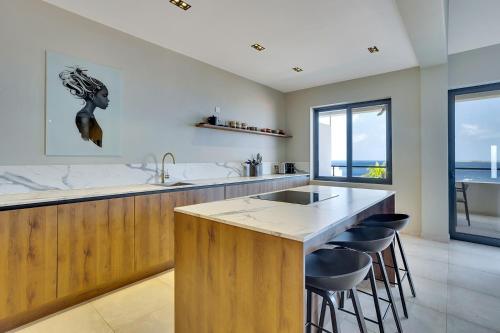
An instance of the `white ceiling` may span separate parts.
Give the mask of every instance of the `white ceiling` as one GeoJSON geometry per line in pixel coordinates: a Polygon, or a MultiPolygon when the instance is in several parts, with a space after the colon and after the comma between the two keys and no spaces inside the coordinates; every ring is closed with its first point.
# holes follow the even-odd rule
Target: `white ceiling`
{"type": "Polygon", "coordinates": [[[190,10],[184,11],[170,4],[168,0],[150,0],[146,1],[128,0],[43,0],[49,3],[132,35],[279,90],[285,92],[417,66],[418,62],[396,4],[393,0],[187,0],[193,6],[190,10]],[[266,51],[258,52],[248,46],[256,42],[266,46],[266,51]],[[377,45],[381,52],[375,54],[369,54],[367,47],[377,45]],[[290,69],[297,65],[305,70],[299,74],[290,69]]]}
{"type": "Polygon", "coordinates": [[[453,54],[496,44],[500,44],[500,0],[449,0],[449,11],[448,50],[449,54],[453,54]]]}
{"type": "Polygon", "coordinates": [[[404,22],[419,63],[421,67],[431,66],[446,63],[448,55],[447,48],[447,14],[448,8],[446,0],[396,0],[397,5],[404,22]]]}

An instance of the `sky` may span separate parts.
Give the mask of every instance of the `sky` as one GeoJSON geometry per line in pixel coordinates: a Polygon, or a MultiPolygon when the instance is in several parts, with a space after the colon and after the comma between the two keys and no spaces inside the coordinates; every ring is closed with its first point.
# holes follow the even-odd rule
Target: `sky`
{"type": "MultiPolygon", "coordinates": [[[[500,97],[490,97],[483,99],[479,99],[456,102],[455,107],[455,160],[460,162],[471,161],[479,161],[490,162],[491,156],[492,146],[497,146],[497,150],[500,154],[500,97]]],[[[497,162],[499,157],[497,153],[497,162]]]]}
{"type": "MultiPolygon", "coordinates": [[[[386,112],[379,115],[380,109],[373,111],[366,111],[356,112],[353,108],[353,161],[367,161],[365,160],[384,162],[386,159],[386,112]]],[[[327,124],[331,121],[331,136],[332,140],[331,151],[331,160],[338,161],[346,161],[346,121],[345,112],[338,111],[329,115],[320,116],[320,122],[327,124]]]]}

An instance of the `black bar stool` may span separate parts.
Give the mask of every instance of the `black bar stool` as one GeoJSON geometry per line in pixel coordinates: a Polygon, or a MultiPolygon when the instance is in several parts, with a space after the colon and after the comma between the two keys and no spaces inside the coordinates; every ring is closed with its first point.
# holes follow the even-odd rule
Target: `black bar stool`
{"type": "Polygon", "coordinates": [[[323,332],[329,332],[324,327],[325,314],[327,304],[330,309],[330,313],[333,332],[340,333],[336,310],[336,301],[331,292],[348,291],[352,292],[352,301],[360,332],[368,333],[357,293],[356,286],[363,281],[372,266],[372,260],[370,256],[365,253],[348,249],[320,249],[306,256],[305,261],[306,288],[307,290],[307,315],[306,332],[310,333],[312,326],[316,327],[318,333],[323,332]],[[312,292],[323,298],[322,303],[319,325],[313,324],[311,319],[312,297],[312,292]]]}
{"type": "Polygon", "coordinates": [[[389,228],[395,231],[395,238],[393,242],[390,246],[391,254],[393,259],[394,267],[388,266],[395,269],[397,283],[405,317],[408,318],[408,313],[402,285],[402,281],[407,277],[413,297],[416,297],[416,294],[414,285],[407,259],[404,251],[399,233],[409,222],[410,218],[409,215],[403,214],[377,214],[371,216],[362,222],[362,225],[373,227],[384,227],[389,228]],[[404,268],[400,269],[397,260],[395,250],[395,243],[397,242],[403,262],[404,268]],[[404,272],[403,278],[400,275],[400,271],[404,272]]]}
{"type": "MultiPolygon", "coordinates": [[[[387,301],[392,310],[393,316],[399,333],[403,332],[396,304],[390,288],[389,280],[383,259],[382,252],[392,244],[394,239],[395,231],[391,229],[383,227],[363,227],[355,227],[347,230],[327,243],[330,244],[352,249],[376,255],[378,264],[382,275],[382,278],[388,297],[387,301]]],[[[366,317],[365,319],[378,324],[380,333],[384,333],[383,318],[380,310],[379,297],[377,291],[373,267],[371,268],[369,276],[373,299],[376,311],[377,321],[366,317]]],[[[344,302],[342,296],[341,302],[344,302]]]]}

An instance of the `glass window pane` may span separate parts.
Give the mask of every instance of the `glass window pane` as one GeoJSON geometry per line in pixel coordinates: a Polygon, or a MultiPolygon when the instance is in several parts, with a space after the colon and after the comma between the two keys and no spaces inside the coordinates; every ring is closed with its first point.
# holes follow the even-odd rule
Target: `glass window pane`
{"type": "Polygon", "coordinates": [[[500,140],[500,90],[464,94],[456,96],[454,113],[455,127],[455,194],[455,210],[453,218],[454,232],[484,237],[500,239],[500,212],[499,208],[500,186],[500,158],[499,154],[500,140]]]}
{"type": "Polygon", "coordinates": [[[384,104],[352,109],[352,156],[353,160],[352,177],[373,178],[383,179],[387,178],[387,117],[387,105],[384,104]]]}
{"type": "Polygon", "coordinates": [[[499,132],[500,124],[500,90],[457,96],[455,104],[455,177],[458,182],[477,181],[500,183],[498,169],[500,168],[498,147],[500,146],[500,136],[499,132]]]}
{"type": "Polygon", "coordinates": [[[319,114],[318,131],[318,175],[324,177],[347,177],[347,171],[347,114],[346,110],[334,110],[336,111],[323,112],[319,114]]]}

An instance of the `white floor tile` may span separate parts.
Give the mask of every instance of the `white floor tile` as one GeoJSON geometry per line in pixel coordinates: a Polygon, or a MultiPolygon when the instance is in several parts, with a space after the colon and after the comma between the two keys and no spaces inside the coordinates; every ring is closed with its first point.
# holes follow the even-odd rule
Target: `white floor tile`
{"type": "Polygon", "coordinates": [[[412,256],[408,258],[411,271],[413,276],[420,277],[432,280],[443,283],[447,283],[448,275],[448,264],[443,262],[425,259],[418,257],[412,256]]]}
{"type": "Polygon", "coordinates": [[[491,296],[500,297],[500,275],[469,268],[468,267],[449,264],[448,284],[472,290],[478,292],[484,293],[491,296]]]}
{"type": "Polygon", "coordinates": [[[161,309],[169,305],[173,306],[173,288],[172,288],[156,279],[152,279],[133,286],[129,288],[122,290],[97,300],[91,303],[109,325],[114,329],[120,328],[133,323],[134,321],[138,320],[151,313],[161,309]]]}
{"type": "Polygon", "coordinates": [[[483,327],[451,315],[447,315],[447,333],[495,333],[496,331],[488,329],[483,327]]]}
{"type": "Polygon", "coordinates": [[[500,298],[495,297],[450,285],[448,287],[448,296],[447,313],[465,320],[476,324],[496,331],[500,331],[500,298]]]}
{"type": "Polygon", "coordinates": [[[89,333],[108,333],[113,331],[110,327],[102,318],[96,310],[89,304],[84,304],[39,321],[23,328],[12,331],[18,333],[89,333]]]}

